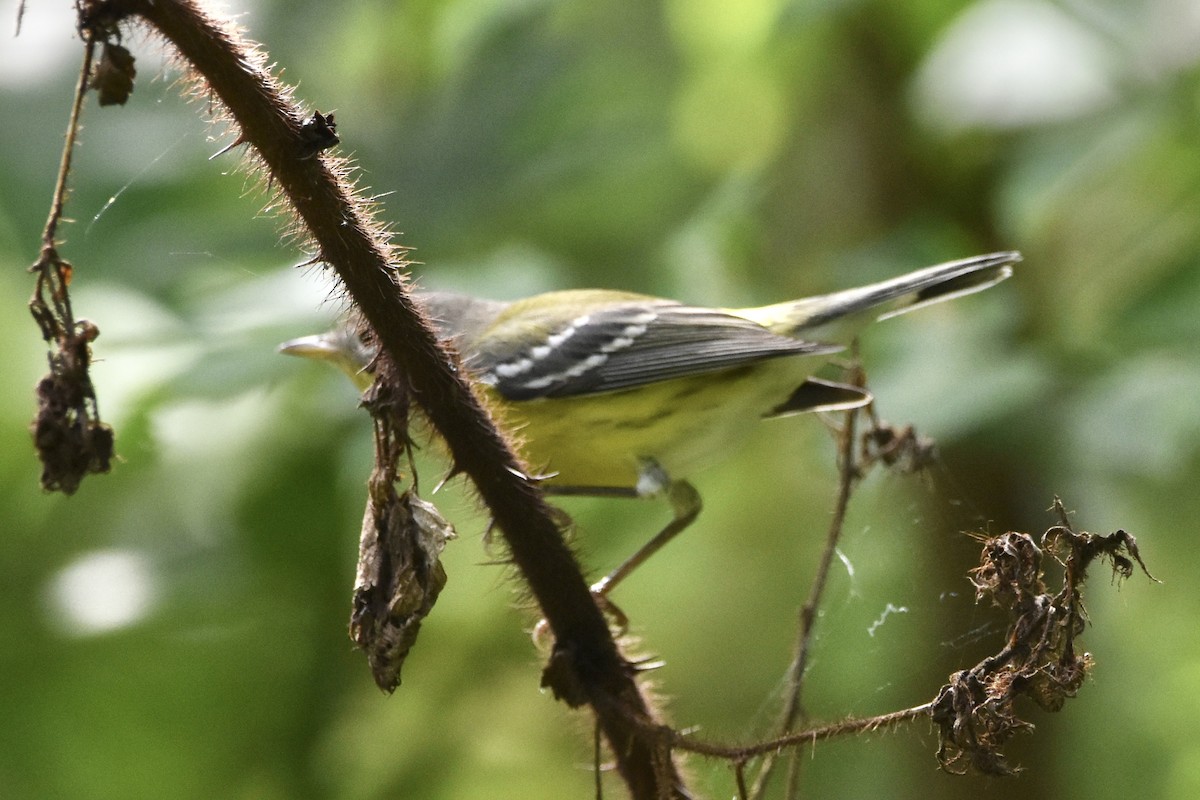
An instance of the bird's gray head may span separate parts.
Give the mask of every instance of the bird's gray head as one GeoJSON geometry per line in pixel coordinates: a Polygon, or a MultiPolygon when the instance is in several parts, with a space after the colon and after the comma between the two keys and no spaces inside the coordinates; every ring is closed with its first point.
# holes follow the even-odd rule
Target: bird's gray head
{"type": "Polygon", "coordinates": [[[431,291],[420,292],[415,295],[441,338],[455,342],[461,347],[477,341],[480,335],[489,327],[508,304],[500,301],[486,300],[452,292],[431,291]]]}
{"type": "MultiPolygon", "coordinates": [[[[324,333],[297,338],[284,343],[278,348],[281,353],[327,361],[347,374],[361,390],[371,385],[374,376],[367,370],[376,355],[376,347],[359,334],[360,325],[352,320],[324,333]]],[[[413,295],[421,305],[440,338],[454,343],[461,349],[468,348],[506,306],[503,302],[479,299],[460,294],[447,292],[418,292],[413,295]]]]}

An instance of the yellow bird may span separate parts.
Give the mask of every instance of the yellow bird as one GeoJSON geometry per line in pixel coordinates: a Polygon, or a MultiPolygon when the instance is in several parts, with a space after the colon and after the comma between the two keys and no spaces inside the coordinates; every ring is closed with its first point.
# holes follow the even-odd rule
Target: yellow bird
{"type": "MultiPolygon", "coordinates": [[[[661,298],[608,290],[559,290],[507,303],[442,292],[417,294],[442,337],[453,342],[475,380],[488,388],[505,424],[517,431],[526,462],[546,478],[547,492],[643,497],[668,492],[677,518],[635,556],[594,587],[601,595],[694,519],[700,508],[699,496],[686,480],[693,472],[731,452],[762,419],[810,411],[857,407],[871,400],[864,390],[811,378],[812,371],[849,343],[866,324],[990,287],[1010,276],[1019,253],[1002,252],[949,262],[862,287],[760,307],[737,309],[700,308],[661,298]]],[[[347,327],[290,341],[279,347],[284,353],[328,360],[345,371],[364,389],[373,379],[367,370],[374,354],[353,329],[347,327]]]]}

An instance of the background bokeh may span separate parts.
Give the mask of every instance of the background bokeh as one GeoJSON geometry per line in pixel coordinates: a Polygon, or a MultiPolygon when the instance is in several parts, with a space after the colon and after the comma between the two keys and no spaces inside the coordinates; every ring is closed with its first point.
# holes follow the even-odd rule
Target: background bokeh
{"type": "MultiPolygon", "coordinates": [[[[1015,279],[988,292],[880,325],[862,343],[882,415],[937,438],[943,459],[925,478],[872,473],[856,497],[819,626],[805,700],[818,720],[893,710],[929,700],[949,673],[999,646],[999,617],[973,602],[964,575],[978,557],[964,530],[1044,530],[1052,495],[1060,493],[1083,529],[1134,532],[1161,586],[1138,577],[1117,586],[1100,570],[1088,588],[1095,675],[1060,715],[1027,709],[1038,730],[1013,742],[1018,779],[955,778],[937,771],[927,726],[815,747],[804,761],[806,796],[916,798],[1195,797],[1200,794],[1200,646],[1193,543],[1200,514],[1200,6],[1190,0],[917,0],[665,0],[421,0],[338,3],[258,0],[231,8],[313,107],[336,112],[343,143],[413,253],[421,283],[509,298],[544,289],[599,285],[657,293],[697,303],[744,305],[846,287],[946,259],[1011,247],[1026,255],[1015,279]]],[[[140,65],[137,90],[126,109],[87,108],[63,249],[76,266],[75,311],[100,325],[95,374],[103,415],[116,426],[120,463],[69,498],[40,494],[27,428],[45,351],[24,308],[80,54],[68,1],[29,0],[21,35],[0,45],[0,365],[0,709],[0,796],[7,798],[554,798],[591,796],[588,721],[538,692],[539,659],[510,577],[481,541],[486,519],[454,485],[438,494],[462,534],[446,552],[450,580],[391,698],[382,697],[344,634],[370,439],[350,385],[331,371],[274,355],[276,342],[327,326],[341,307],[330,284],[261,212],[265,197],[228,156],[208,158],[233,138],[176,95],[173,70],[146,36],[128,38],[140,65]]],[[[768,730],[836,488],[832,438],[817,418],[766,423],[746,447],[695,480],[707,503],[701,521],[618,592],[646,652],[667,662],[652,678],[676,722],[714,738],[748,741],[768,730]]],[[[661,503],[571,501],[579,551],[599,575],[667,517],[661,503]]],[[[734,794],[728,768],[692,760],[695,787],[711,798],[734,794]]],[[[432,488],[442,468],[430,458],[421,485],[432,488]]],[[[0,20],[15,21],[16,2],[4,0],[0,20]]]]}

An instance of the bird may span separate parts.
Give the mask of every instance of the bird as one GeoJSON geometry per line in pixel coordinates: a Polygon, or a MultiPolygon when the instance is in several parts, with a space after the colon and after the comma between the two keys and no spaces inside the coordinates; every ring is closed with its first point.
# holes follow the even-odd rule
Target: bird
{"type": "MultiPolygon", "coordinates": [[[[815,378],[813,374],[871,323],[992,287],[1011,276],[1021,254],[1008,250],[951,261],[856,288],[751,308],[708,308],[631,292],[596,289],[558,290],[514,301],[496,301],[443,291],[418,292],[415,296],[440,338],[458,350],[467,371],[493,402],[503,425],[516,432],[525,461],[538,471],[547,494],[625,497],[667,496],[675,514],[671,522],[643,547],[591,588],[600,598],[695,519],[702,505],[690,476],[734,450],[762,420],[802,413],[861,407],[873,399],[866,389],[815,378]]],[[[374,348],[355,326],[343,325],[325,333],[293,339],[279,346],[282,353],[328,361],[350,376],[361,389],[371,385],[374,348]]]]}

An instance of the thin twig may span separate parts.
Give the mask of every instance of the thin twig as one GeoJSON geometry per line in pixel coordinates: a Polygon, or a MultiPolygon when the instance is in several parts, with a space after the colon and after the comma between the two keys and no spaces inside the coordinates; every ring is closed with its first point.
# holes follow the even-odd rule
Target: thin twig
{"type": "MultiPolygon", "coordinates": [[[[802,698],[803,681],[808,662],[816,613],[821,601],[844,525],[846,514],[855,483],[859,474],[855,458],[856,424],[858,409],[851,409],[845,413],[839,444],[839,490],[825,544],[808,597],[799,614],[793,657],[788,675],[788,690],[778,728],[779,736],[789,735],[804,717],[802,698]]],[[[772,750],[765,755],[749,796],[752,800],[761,797],[765,791],[775,764],[778,752],[772,750]]],[[[788,798],[795,797],[798,784],[799,760],[793,752],[788,773],[788,798]]]]}
{"type": "Polygon", "coordinates": [[[49,216],[43,232],[42,241],[43,247],[54,247],[58,225],[63,216],[67,186],[79,125],[80,116],[94,57],[95,41],[91,35],[85,34],[85,46],[84,55],[73,101],[49,216]]]}
{"type": "Polygon", "coordinates": [[[672,748],[704,756],[728,760],[734,763],[807,744],[852,734],[874,732],[928,717],[933,706],[931,702],[893,712],[862,718],[854,718],[791,733],[750,745],[730,745],[705,741],[669,728],[660,729],[660,734],[672,748]]]}
{"type": "Polygon", "coordinates": [[[598,721],[593,727],[593,764],[594,794],[595,800],[603,800],[603,790],[602,747],[602,733],[598,721]]]}
{"type": "Polygon", "coordinates": [[[745,761],[740,760],[734,762],[735,780],[738,793],[738,800],[748,800],[749,792],[746,782],[745,773],[746,765],[745,761]]]}
{"type": "Polygon", "coordinates": [[[68,183],[79,127],[79,122],[95,51],[95,43],[92,36],[85,34],[84,54],[73,99],[50,208],[41,238],[41,248],[38,261],[30,268],[30,272],[38,272],[36,296],[44,297],[47,285],[59,327],[66,332],[74,329],[74,319],[69,297],[65,287],[69,283],[68,268],[60,259],[57,252],[57,230],[64,213],[68,183]]]}

